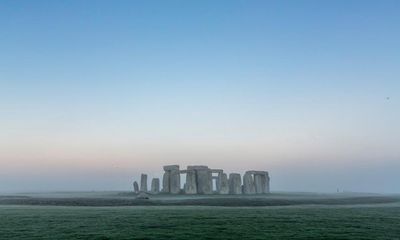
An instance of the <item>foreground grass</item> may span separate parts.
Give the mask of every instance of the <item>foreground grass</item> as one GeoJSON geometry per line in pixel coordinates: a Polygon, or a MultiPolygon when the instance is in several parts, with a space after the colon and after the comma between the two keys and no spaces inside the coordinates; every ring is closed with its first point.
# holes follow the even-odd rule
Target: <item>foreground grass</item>
{"type": "Polygon", "coordinates": [[[74,193],[62,194],[56,193],[25,195],[18,195],[12,196],[0,195],[0,205],[11,205],[64,206],[123,206],[222,206],[226,207],[229,206],[233,207],[266,206],[313,205],[343,205],[366,204],[374,204],[393,203],[400,202],[400,197],[396,196],[369,194],[370,195],[344,194],[279,194],[277,193],[262,195],[177,195],[163,194],[149,195],[150,199],[146,200],[140,199],[136,199],[136,195],[130,192],[129,194],[123,193],[103,194],[94,192],[92,193],[74,193]]]}
{"type": "Polygon", "coordinates": [[[400,206],[394,205],[385,207],[284,207],[276,208],[234,208],[212,207],[57,207],[35,206],[0,206],[0,239],[400,239],[400,206]]]}

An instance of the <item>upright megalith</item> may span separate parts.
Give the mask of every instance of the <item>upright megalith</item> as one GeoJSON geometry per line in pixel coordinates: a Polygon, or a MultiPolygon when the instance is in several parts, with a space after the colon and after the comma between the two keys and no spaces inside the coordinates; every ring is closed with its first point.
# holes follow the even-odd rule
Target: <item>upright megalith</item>
{"type": "Polygon", "coordinates": [[[255,186],[254,179],[251,172],[249,171],[248,171],[244,174],[243,179],[243,193],[246,194],[255,194],[255,186]]]}
{"type": "Polygon", "coordinates": [[[159,193],[160,189],[160,182],[159,178],[153,178],[151,184],[151,192],[154,193],[159,193]]]}
{"type": "Polygon", "coordinates": [[[259,193],[269,193],[269,175],[267,171],[257,171],[255,175],[255,179],[257,177],[258,180],[256,182],[256,192],[259,193]]]}
{"type": "Polygon", "coordinates": [[[239,173],[231,173],[229,176],[229,193],[232,194],[241,194],[242,192],[242,190],[241,177],[239,173]]]}
{"type": "Polygon", "coordinates": [[[267,171],[255,171],[254,176],[255,181],[256,193],[260,194],[269,193],[269,176],[267,171]]]}
{"type": "Polygon", "coordinates": [[[138,181],[134,181],[133,186],[135,194],[136,193],[140,192],[139,191],[139,186],[137,182],[138,181]]]}
{"type": "Polygon", "coordinates": [[[163,175],[162,191],[162,192],[169,193],[170,191],[170,174],[169,172],[165,172],[163,175]]]}
{"type": "Polygon", "coordinates": [[[265,176],[261,174],[256,174],[254,175],[255,189],[256,193],[260,194],[261,193],[265,193],[265,176]]]}
{"type": "Polygon", "coordinates": [[[145,192],[149,191],[148,190],[147,185],[147,174],[141,174],[141,180],[140,187],[140,191],[145,192]]]}
{"type": "Polygon", "coordinates": [[[220,173],[218,185],[219,185],[218,193],[221,194],[229,194],[229,187],[228,178],[226,173],[220,173]]]}
{"type": "Polygon", "coordinates": [[[196,186],[197,190],[197,194],[212,194],[212,174],[211,169],[210,169],[206,166],[188,166],[187,169],[189,171],[193,171],[195,172],[196,186]]]}
{"type": "Polygon", "coordinates": [[[169,166],[164,166],[164,170],[165,172],[163,178],[163,192],[171,193],[175,194],[180,193],[180,176],[179,165],[167,165],[169,166]]]}
{"type": "Polygon", "coordinates": [[[247,194],[255,194],[253,193],[260,194],[269,193],[269,179],[268,172],[264,171],[256,171],[252,170],[254,171],[247,171],[245,174],[243,179],[244,183],[244,193],[247,194]]]}
{"type": "Polygon", "coordinates": [[[266,185],[265,189],[266,193],[270,193],[270,179],[269,174],[267,171],[265,176],[266,178],[266,185]]]}
{"type": "Polygon", "coordinates": [[[184,190],[186,194],[197,194],[197,188],[196,171],[194,170],[186,170],[186,182],[184,186],[184,190]]]}

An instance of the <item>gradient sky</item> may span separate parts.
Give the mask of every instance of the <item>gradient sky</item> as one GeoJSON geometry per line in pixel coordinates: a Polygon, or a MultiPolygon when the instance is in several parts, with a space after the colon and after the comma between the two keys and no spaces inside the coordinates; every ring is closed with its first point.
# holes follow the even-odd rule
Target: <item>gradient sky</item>
{"type": "Polygon", "coordinates": [[[277,191],[350,191],[399,193],[400,185],[400,1],[158,1],[4,1],[0,1],[0,192],[71,190],[127,190],[142,171],[160,178],[163,164],[180,164],[182,168],[194,164],[204,164],[231,172],[243,172],[250,169],[269,170],[271,177],[271,189],[277,191]]]}

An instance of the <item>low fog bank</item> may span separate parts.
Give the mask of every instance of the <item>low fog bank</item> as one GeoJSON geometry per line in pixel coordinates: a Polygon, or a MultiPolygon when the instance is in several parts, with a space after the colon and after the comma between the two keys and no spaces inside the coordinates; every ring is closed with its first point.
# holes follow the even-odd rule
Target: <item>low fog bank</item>
{"type": "MultiPolygon", "coordinates": [[[[271,190],[275,192],[303,192],[326,193],[344,193],[348,192],[363,193],[400,194],[400,189],[398,185],[400,181],[400,177],[398,173],[399,166],[394,166],[350,167],[316,167],[302,166],[292,167],[273,167],[269,169],[264,168],[261,170],[269,170],[271,181],[271,190]]],[[[132,190],[132,183],[134,180],[139,181],[141,172],[149,174],[148,183],[149,185],[152,177],[162,178],[162,168],[148,170],[144,169],[108,169],[92,171],[79,169],[55,170],[51,172],[32,172],[21,175],[17,173],[4,173],[0,174],[0,192],[5,193],[30,192],[78,191],[128,191],[132,190]]],[[[226,173],[235,172],[244,173],[238,169],[240,168],[232,169],[225,168],[226,173]]]]}

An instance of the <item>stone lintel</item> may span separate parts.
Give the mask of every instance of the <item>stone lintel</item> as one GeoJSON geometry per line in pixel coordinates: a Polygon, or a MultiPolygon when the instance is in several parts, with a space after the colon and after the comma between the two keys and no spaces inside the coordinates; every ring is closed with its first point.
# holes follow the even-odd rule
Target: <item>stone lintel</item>
{"type": "Polygon", "coordinates": [[[179,170],[179,165],[165,165],[167,166],[163,166],[164,171],[168,171],[179,170]]]}
{"type": "Polygon", "coordinates": [[[252,170],[244,172],[247,174],[262,175],[268,175],[268,172],[266,171],[261,171],[252,170]]]}
{"type": "Polygon", "coordinates": [[[191,166],[189,166],[188,165],[187,170],[211,170],[207,167],[209,166],[199,165],[195,165],[191,166]]]}

